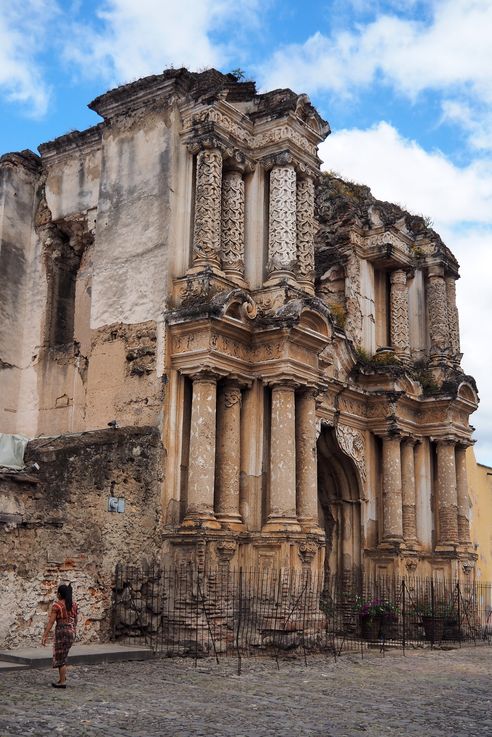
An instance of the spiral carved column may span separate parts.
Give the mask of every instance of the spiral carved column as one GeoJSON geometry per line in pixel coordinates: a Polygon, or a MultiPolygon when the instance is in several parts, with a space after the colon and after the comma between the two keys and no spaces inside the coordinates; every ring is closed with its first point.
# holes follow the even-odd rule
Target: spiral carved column
{"type": "Polygon", "coordinates": [[[431,357],[437,360],[446,356],[449,350],[449,328],[446,284],[442,267],[434,266],[429,269],[427,280],[427,295],[428,317],[431,345],[431,357]]]}
{"type": "Polygon", "coordinates": [[[230,277],[243,280],[244,276],[244,251],[245,229],[245,191],[242,171],[237,168],[224,170],[222,181],[222,209],[221,232],[221,250],[223,271],[230,277]]]}
{"type": "Polygon", "coordinates": [[[314,209],[314,183],[312,177],[307,176],[297,181],[296,212],[297,247],[297,275],[299,285],[309,293],[314,294],[314,238],[315,232],[314,209]]]}
{"type": "Polygon", "coordinates": [[[197,156],[193,251],[193,267],[213,266],[220,269],[221,263],[220,255],[221,241],[221,200],[222,178],[222,155],[221,150],[214,148],[200,150],[197,156]]]}
{"type": "Polygon", "coordinates": [[[273,166],[270,175],[269,231],[268,268],[269,277],[292,276],[296,261],[296,172],[294,166],[290,164],[273,166]]]}
{"type": "Polygon", "coordinates": [[[391,273],[390,280],[391,284],[390,297],[390,313],[391,345],[396,355],[404,359],[408,359],[410,354],[409,317],[407,276],[404,270],[400,269],[391,273]]]}

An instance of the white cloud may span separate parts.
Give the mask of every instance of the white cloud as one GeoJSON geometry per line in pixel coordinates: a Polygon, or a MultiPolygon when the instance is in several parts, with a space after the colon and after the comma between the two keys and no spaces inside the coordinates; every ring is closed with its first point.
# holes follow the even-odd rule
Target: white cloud
{"type": "Polygon", "coordinates": [[[434,227],[455,254],[461,266],[457,292],[460,318],[464,370],[476,377],[481,399],[480,410],[470,419],[477,428],[477,457],[482,462],[492,464],[492,345],[486,330],[492,319],[492,293],[490,287],[490,274],[492,270],[492,161],[487,158],[464,167],[457,167],[439,152],[427,152],[415,142],[402,138],[389,123],[382,122],[367,130],[344,130],[329,137],[320,148],[320,155],[324,162],[323,168],[337,171],[344,177],[369,185],[377,198],[400,203],[412,212],[431,216],[434,227]]]}
{"type": "MultiPolygon", "coordinates": [[[[279,49],[260,69],[262,84],[267,88],[290,86],[297,90],[315,93],[330,91],[338,95],[347,96],[362,88],[382,82],[413,101],[421,93],[428,90],[440,93],[444,106],[458,95],[486,115],[492,104],[492,44],[490,40],[490,31],[492,27],[492,0],[439,0],[431,7],[433,14],[430,22],[418,21],[393,14],[384,14],[352,31],[338,31],[329,36],[317,31],[302,44],[291,44],[279,49]]],[[[492,146],[482,135],[474,145],[492,146]]],[[[455,115],[454,120],[463,121],[455,115]]]]}
{"type": "Polygon", "coordinates": [[[50,91],[42,76],[36,61],[37,54],[44,49],[48,27],[57,14],[58,8],[54,0],[25,0],[19,3],[3,2],[0,6],[0,91],[9,101],[20,103],[35,117],[42,116],[46,111],[49,100],[50,91]]]}
{"type": "Polygon", "coordinates": [[[192,69],[223,65],[229,57],[227,44],[215,42],[211,36],[229,20],[234,33],[234,21],[241,21],[239,25],[255,22],[259,0],[182,0],[178,3],[173,0],[107,0],[97,14],[100,21],[99,29],[82,26],[76,26],[65,50],[66,57],[84,67],[90,75],[101,74],[115,82],[128,81],[145,75],[158,73],[168,66],[186,66],[192,69]]]}

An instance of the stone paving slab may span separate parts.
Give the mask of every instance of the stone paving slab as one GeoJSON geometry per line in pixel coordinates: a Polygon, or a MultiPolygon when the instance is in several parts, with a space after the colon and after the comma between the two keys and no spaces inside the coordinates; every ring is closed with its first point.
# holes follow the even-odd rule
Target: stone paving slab
{"type": "MultiPolygon", "coordinates": [[[[126,660],[142,660],[152,658],[154,653],[148,648],[125,646],[109,643],[97,644],[75,645],[70,650],[69,659],[71,664],[88,664],[112,662],[126,660]]],[[[37,668],[51,666],[52,656],[52,646],[21,648],[13,650],[0,650],[0,662],[19,664],[37,668]]]]}
{"type": "Polygon", "coordinates": [[[492,736],[492,647],[464,648],[451,651],[417,651],[380,653],[366,652],[362,658],[353,654],[334,659],[328,656],[308,656],[306,666],[303,659],[280,660],[278,670],[274,659],[252,658],[242,660],[242,675],[237,674],[237,661],[223,657],[218,666],[212,659],[194,660],[181,658],[75,666],[69,669],[67,690],[55,690],[49,685],[57,671],[35,669],[10,672],[0,678],[0,737],[45,737],[49,734],[71,737],[264,737],[485,737],[492,736]]]}
{"type": "Polygon", "coordinates": [[[14,670],[26,668],[29,668],[29,666],[25,664],[4,661],[0,661],[0,673],[3,673],[10,670],[14,670]]]}

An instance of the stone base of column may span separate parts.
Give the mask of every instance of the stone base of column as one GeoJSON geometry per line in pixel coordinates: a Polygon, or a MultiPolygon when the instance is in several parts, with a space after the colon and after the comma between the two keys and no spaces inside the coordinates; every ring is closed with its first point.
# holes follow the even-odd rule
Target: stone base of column
{"type": "Polygon", "coordinates": [[[406,548],[405,544],[402,538],[398,538],[388,538],[380,542],[377,547],[381,551],[398,552],[401,550],[406,548]]]}
{"type": "Polygon", "coordinates": [[[272,271],[269,275],[267,279],[263,284],[263,288],[268,288],[280,286],[285,285],[286,281],[289,285],[299,289],[299,285],[293,272],[286,270],[279,271],[272,271]]]}
{"type": "Polygon", "coordinates": [[[315,293],[314,285],[312,281],[310,280],[305,280],[299,279],[298,282],[299,289],[306,293],[310,295],[314,295],[315,293]]]}
{"type": "Polygon", "coordinates": [[[324,536],[324,531],[319,525],[313,518],[307,518],[299,517],[298,522],[300,526],[303,533],[305,533],[324,536]]]}
{"type": "Polygon", "coordinates": [[[453,554],[457,552],[458,546],[457,542],[448,541],[444,541],[435,546],[435,553],[442,553],[446,554],[453,553],[453,554]]]}
{"type": "Polygon", "coordinates": [[[175,304],[184,305],[189,301],[195,299],[198,294],[203,301],[207,296],[211,296],[219,292],[230,290],[231,286],[237,284],[219,268],[207,262],[202,266],[193,265],[184,275],[173,280],[173,300],[175,304]]]}
{"type": "Polygon", "coordinates": [[[404,546],[409,550],[418,550],[421,548],[420,544],[417,539],[413,538],[411,539],[406,539],[404,542],[404,546]]]}
{"type": "Polygon", "coordinates": [[[185,517],[181,525],[181,529],[204,529],[217,530],[221,529],[221,523],[212,515],[202,514],[196,513],[198,514],[190,514],[185,517]]]}
{"type": "Polygon", "coordinates": [[[221,528],[239,532],[245,531],[246,527],[239,515],[225,514],[217,514],[217,520],[220,524],[221,528]]]}
{"type": "Polygon", "coordinates": [[[262,528],[262,533],[283,532],[301,532],[301,526],[296,517],[284,517],[271,515],[268,519],[266,523],[262,528]]]}

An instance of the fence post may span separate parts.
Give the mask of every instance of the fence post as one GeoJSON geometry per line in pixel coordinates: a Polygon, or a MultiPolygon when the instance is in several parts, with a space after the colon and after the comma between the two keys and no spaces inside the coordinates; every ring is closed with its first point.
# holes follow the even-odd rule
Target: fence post
{"type": "Polygon", "coordinates": [[[405,657],[406,653],[405,651],[406,645],[406,587],[405,578],[402,581],[402,646],[403,654],[405,657]]]}

